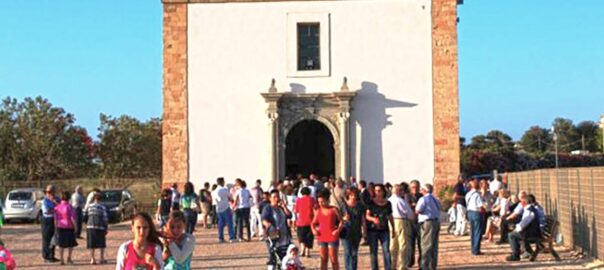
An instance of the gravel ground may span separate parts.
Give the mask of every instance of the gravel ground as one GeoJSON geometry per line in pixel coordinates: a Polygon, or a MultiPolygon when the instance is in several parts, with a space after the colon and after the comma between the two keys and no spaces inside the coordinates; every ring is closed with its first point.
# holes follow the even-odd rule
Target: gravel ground
{"type": "MultiPolygon", "coordinates": [[[[486,254],[481,256],[471,256],[470,251],[470,243],[469,236],[459,237],[443,234],[441,229],[439,257],[439,269],[588,269],[583,266],[594,262],[583,259],[573,259],[570,249],[559,246],[557,250],[562,258],[562,262],[555,262],[550,254],[541,254],[535,262],[524,261],[515,263],[505,263],[505,258],[509,253],[509,245],[499,246],[487,243],[483,245],[482,251],[486,254]]],[[[16,259],[19,269],[115,269],[115,259],[118,246],[131,237],[128,222],[112,225],[108,237],[107,257],[109,264],[92,266],[88,264],[90,260],[89,253],[85,248],[86,243],[84,238],[79,241],[80,246],[75,248],[73,259],[76,265],[70,266],[64,266],[44,263],[41,257],[41,238],[39,225],[27,224],[10,224],[5,226],[2,231],[2,238],[16,259]]],[[[199,227],[196,233],[197,245],[193,261],[193,269],[266,269],[266,249],[264,243],[257,240],[250,242],[218,244],[215,229],[206,230],[199,227]]],[[[369,269],[369,256],[368,249],[365,245],[360,251],[359,269],[369,269]]],[[[303,262],[307,269],[317,269],[319,265],[318,253],[314,250],[311,258],[303,258],[303,262]]],[[[343,256],[340,255],[340,265],[343,270],[343,256]]]]}

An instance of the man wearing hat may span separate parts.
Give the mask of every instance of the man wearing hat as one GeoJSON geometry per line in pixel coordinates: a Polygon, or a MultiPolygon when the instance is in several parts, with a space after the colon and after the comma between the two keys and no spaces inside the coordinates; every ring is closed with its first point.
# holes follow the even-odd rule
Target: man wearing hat
{"type": "Polygon", "coordinates": [[[423,184],[421,188],[422,197],[419,200],[415,208],[416,213],[418,216],[418,221],[420,226],[421,254],[420,269],[436,269],[438,256],[438,240],[440,225],[439,217],[440,219],[441,206],[440,202],[432,194],[433,190],[433,186],[429,184],[423,184]]]}
{"type": "Polygon", "coordinates": [[[58,204],[57,199],[54,194],[55,194],[55,187],[52,185],[48,185],[45,190],[45,196],[42,202],[42,215],[41,222],[42,244],[42,256],[45,262],[50,263],[59,261],[55,256],[55,247],[50,243],[53,237],[55,232],[54,219],[54,207],[58,204]]]}

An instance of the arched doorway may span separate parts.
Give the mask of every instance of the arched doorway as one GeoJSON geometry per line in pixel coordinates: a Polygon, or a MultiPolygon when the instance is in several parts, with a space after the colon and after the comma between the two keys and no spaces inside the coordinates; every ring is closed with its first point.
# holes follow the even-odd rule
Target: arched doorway
{"type": "Polygon", "coordinates": [[[334,162],[335,164],[334,139],[329,129],[323,124],[316,120],[302,120],[293,126],[286,136],[285,159],[285,173],[289,176],[300,174],[307,176],[311,173],[315,173],[324,176],[334,175],[335,171],[334,162]]]}

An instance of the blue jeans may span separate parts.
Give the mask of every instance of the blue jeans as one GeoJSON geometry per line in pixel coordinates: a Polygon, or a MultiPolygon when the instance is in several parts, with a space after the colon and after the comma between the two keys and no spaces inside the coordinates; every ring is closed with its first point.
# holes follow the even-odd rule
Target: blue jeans
{"type": "Polygon", "coordinates": [[[471,246],[472,254],[476,255],[479,254],[480,250],[481,243],[482,237],[482,221],[483,223],[482,215],[480,212],[476,211],[468,211],[468,217],[470,222],[471,228],[471,246]]]}
{"type": "Polygon", "coordinates": [[[195,228],[196,223],[197,221],[197,217],[198,215],[196,211],[192,209],[188,208],[184,209],[184,214],[186,222],[186,233],[192,234],[195,228]]]}
{"type": "Polygon", "coordinates": [[[230,240],[234,240],[235,238],[235,234],[233,226],[233,216],[230,208],[226,208],[228,209],[222,212],[218,213],[217,212],[218,220],[218,237],[220,241],[224,241],[224,226],[228,227],[229,238],[230,240]]]}
{"type": "Polygon", "coordinates": [[[352,240],[342,239],[342,244],[344,248],[344,253],[345,269],[348,270],[357,270],[358,254],[360,239],[356,240],[352,240]]]}
{"type": "Polygon", "coordinates": [[[391,269],[390,241],[389,229],[384,231],[368,231],[368,242],[370,251],[371,265],[371,270],[378,270],[378,240],[381,244],[382,250],[383,255],[384,269],[391,269]]]}

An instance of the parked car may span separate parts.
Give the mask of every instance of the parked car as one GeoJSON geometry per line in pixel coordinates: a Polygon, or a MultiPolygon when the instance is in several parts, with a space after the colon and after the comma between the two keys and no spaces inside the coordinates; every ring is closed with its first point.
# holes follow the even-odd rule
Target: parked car
{"type": "Polygon", "coordinates": [[[40,221],[41,215],[41,204],[44,194],[40,188],[23,188],[13,190],[8,193],[5,201],[3,207],[4,218],[7,222],[18,219],[21,220],[26,220],[36,222],[40,221]]]}
{"type": "Polygon", "coordinates": [[[125,189],[108,189],[101,191],[101,198],[100,203],[104,205],[108,209],[109,220],[113,222],[120,222],[132,217],[136,211],[138,206],[138,202],[134,198],[129,190],[125,189]]]}

